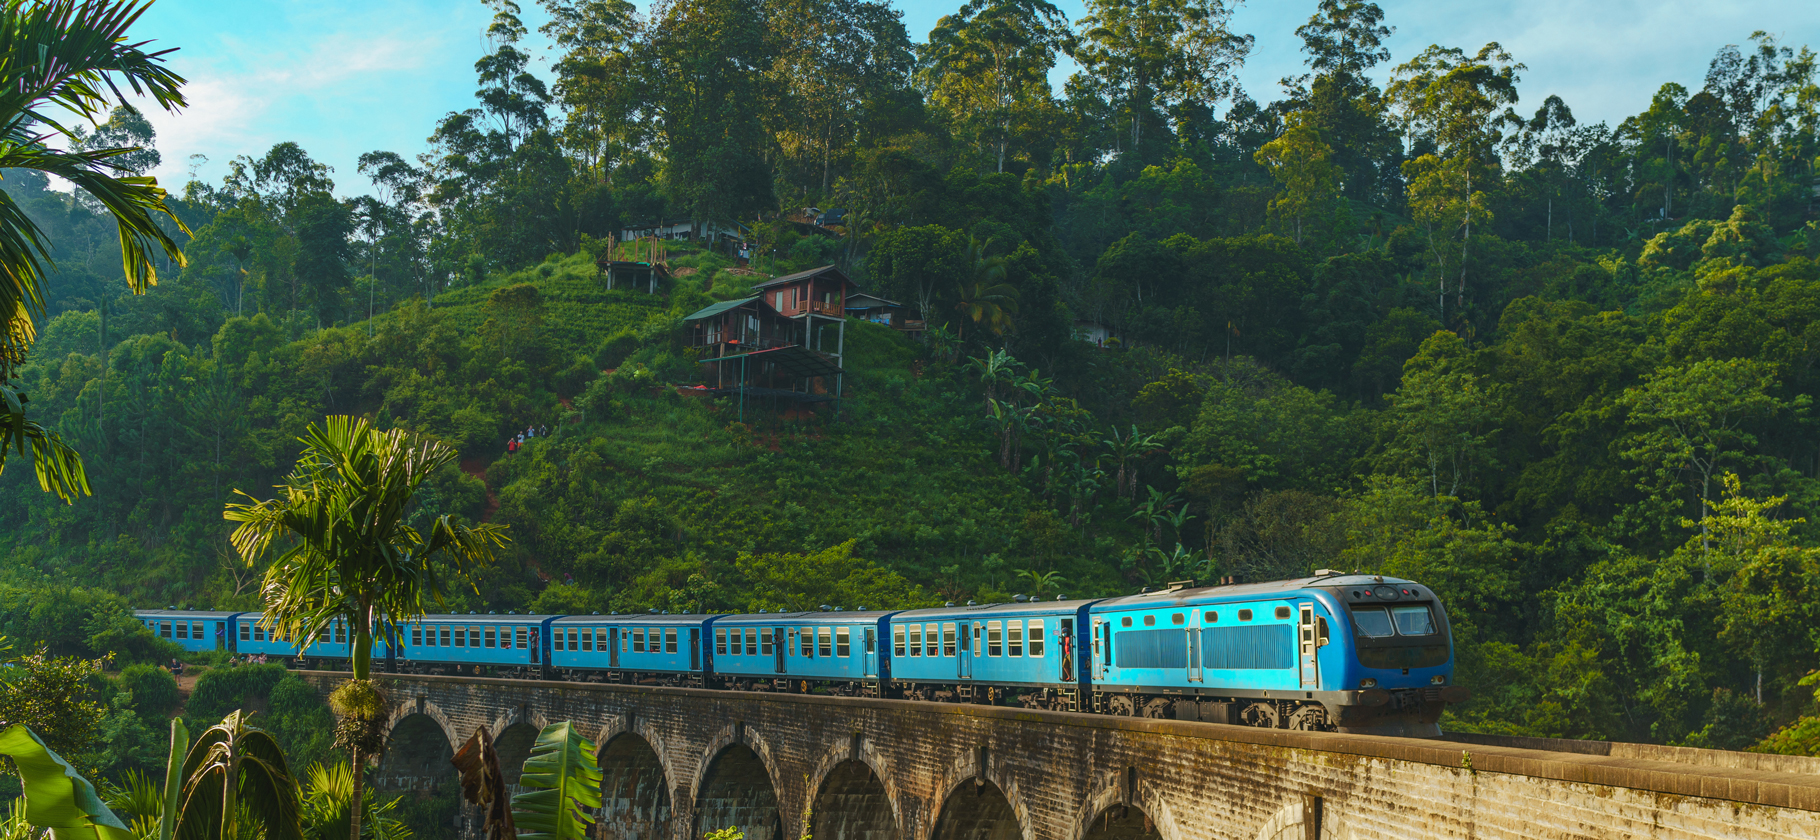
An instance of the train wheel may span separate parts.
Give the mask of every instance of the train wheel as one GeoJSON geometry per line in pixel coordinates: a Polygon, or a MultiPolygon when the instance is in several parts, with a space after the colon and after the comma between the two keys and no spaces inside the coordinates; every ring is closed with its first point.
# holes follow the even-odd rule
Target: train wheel
{"type": "Polygon", "coordinates": [[[1308,704],[1300,707],[1289,716],[1288,728],[1293,730],[1312,731],[1328,731],[1334,728],[1329,722],[1326,707],[1319,704],[1308,704]]]}
{"type": "Polygon", "coordinates": [[[1269,701],[1261,701],[1249,704],[1241,712],[1241,720],[1246,725],[1262,728],[1281,728],[1281,714],[1276,704],[1269,701]]]}
{"type": "Polygon", "coordinates": [[[1135,716],[1135,702],[1131,695],[1124,694],[1117,694],[1108,698],[1106,706],[1108,715],[1121,716],[1127,717],[1135,716]]]}

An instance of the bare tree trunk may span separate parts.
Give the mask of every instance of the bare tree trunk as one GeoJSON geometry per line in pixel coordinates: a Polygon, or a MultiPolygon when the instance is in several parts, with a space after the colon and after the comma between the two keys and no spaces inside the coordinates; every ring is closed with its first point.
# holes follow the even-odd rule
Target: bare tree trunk
{"type": "Polygon", "coordinates": [[[353,774],[352,783],[352,801],[350,805],[350,831],[349,840],[360,840],[362,826],[363,758],[357,745],[353,748],[351,757],[353,774]]]}

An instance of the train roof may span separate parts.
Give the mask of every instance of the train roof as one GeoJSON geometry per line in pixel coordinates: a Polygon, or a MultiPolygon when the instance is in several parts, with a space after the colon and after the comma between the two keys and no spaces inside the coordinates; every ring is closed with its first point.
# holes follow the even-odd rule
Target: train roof
{"type": "Polygon", "coordinates": [[[847,622],[864,623],[876,623],[879,619],[895,614],[893,610],[843,610],[839,611],[813,611],[739,614],[723,616],[719,623],[773,623],[777,622],[792,623],[804,622],[837,623],[847,622]]]}
{"type": "Polygon", "coordinates": [[[430,622],[478,624],[501,623],[517,624],[538,623],[557,616],[542,614],[508,614],[504,615],[492,614],[479,615],[473,614],[428,614],[406,623],[426,623],[430,622]]]}
{"type": "Polygon", "coordinates": [[[924,609],[903,612],[900,616],[906,620],[956,616],[993,615],[1028,615],[1035,614],[1050,615],[1076,612],[1083,606],[1095,603],[1100,599],[1076,599],[1061,601],[1036,601],[981,604],[924,609]]]}
{"type": "Polygon", "coordinates": [[[702,614],[668,614],[628,613],[616,615],[565,615],[556,617],[554,624],[591,624],[612,623],[635,624],[698,624],[714,616],[702,614]]]}
{"type": "Polygon", "coordinates": [[[1207,601],[1217,601],[1280,597],[1288,593],[1313,587],[1335,587],[1372,585],[1382,583],[1401,584],[1414,582],[1399,578],[1379,575],[1346,575],[1331,574],[1318,576],[1285,580],[1215,586],[1169,589],[1108,599],[1100,605],[1106,608],[1139,608],[1161,604],[1207,601]]]}
{"type": "Polygon", "coordinates": [[[134,616],[141,618],[148,618],[161,617],[195,619],[221,619],[240,614],[240,611],[211,611],[189,610],[134,610],[134,616]]]}

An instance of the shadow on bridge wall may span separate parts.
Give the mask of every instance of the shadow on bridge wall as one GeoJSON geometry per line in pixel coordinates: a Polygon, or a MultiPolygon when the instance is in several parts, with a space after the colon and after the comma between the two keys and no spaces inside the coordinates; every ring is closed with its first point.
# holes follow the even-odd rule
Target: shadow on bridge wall
{"type": "Polygon", "coordinates": [[[746,840],[779,840],[783,834],[775,789],[768,771],[758,754],[744,744],[734,743],[723,748],[711,761],[700,785],[695,810],[695,825],[691,837],[701,837],[711,832],[736,825],[746,840]]]}
{"type": "Polygon", "coordinates": [[[656,752],[646,740],[635,734],[619,734],[599,750],[598,759],[603,778],[602,809],[596,836],[601,840],[646,840],[669,837],[671,833],[672,805],[666,774],[656,752]]]}
{"type": "Polygon", "coordinates": [[[1084,840],[1161,840],[1161,836],[1149,815],[1134,806],[1116,805],[1104,810],[1099,817],[1088,825],[1084,840]]]}
{"type": "Polygon", "coordinates": [[[977,778],[957,786],[944,802],[933,832],[933,840],[1022,840],[1024,833],[1008,799],[996,784],[977,778]]]}
{"type": "Polygon", "coordinates": [[[898,840],[900,836],[889,795],[884,785],[872,768],[861,761],[849,759],[838,764],[825,778],[812,806],[812,837],[834,840],[898,840]]]}

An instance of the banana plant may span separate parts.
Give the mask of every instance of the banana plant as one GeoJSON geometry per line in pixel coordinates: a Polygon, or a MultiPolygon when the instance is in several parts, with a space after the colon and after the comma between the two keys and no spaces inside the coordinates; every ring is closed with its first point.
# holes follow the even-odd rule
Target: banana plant
{"type": "Polygon", "coordinates": [[[512,798],[513,820],[521,831],[520,840],[585,840],[594,819],[591,812],[601,806],[602,774],[597,764],[595,745],[583,736],[571,721],[547,725],[540,733],[524,766],[519,786],[529,789],[512,798]]]}
{"type": "Polygon", "coordinates": [[[450,761],[458,769],[461,788],[466,801],[480,808],[484,816],[484,833],[487,840],[511,840],[517,836],[506,794],[506,787],[489,731],[483,726],[476,729],[475,733],[456,753],[450,761]]]}
{"type": "Polygon", "coordinates": [[[181,840],[212,840],[242,837],[244,829],[260,829],[267,840],[303,840],[297,785],[279,746],[271,734],[247,725],[245,713],[236,711],[199,735],[181,765],[176,778],[181,779],[180,795],[167,802],[165,826],[161,828],[161,838],[177,837],[181,840]]]}
{"type": "Polygon", "coordinates": [[[49,829],[52,840],[134,840],[131,830],[104,804],[93,786],[66,761],[49,748],[35,732],[21,723],[0,732],[0,755],[11,757],[18,771],[24,798],[24,820],[32,826],[49,829]]]}

